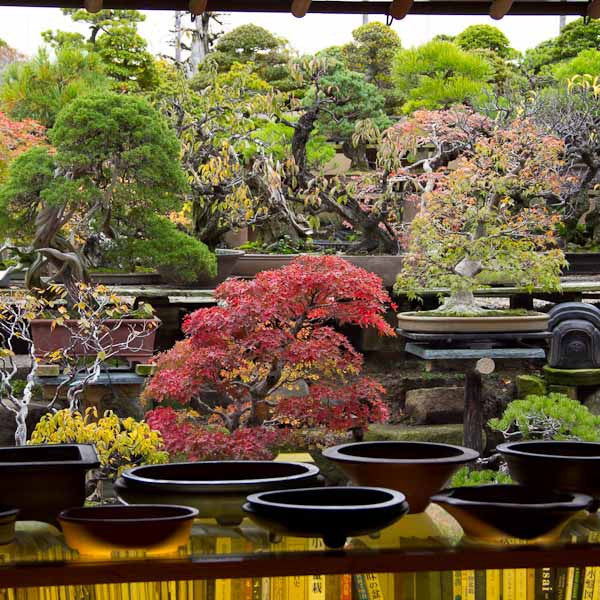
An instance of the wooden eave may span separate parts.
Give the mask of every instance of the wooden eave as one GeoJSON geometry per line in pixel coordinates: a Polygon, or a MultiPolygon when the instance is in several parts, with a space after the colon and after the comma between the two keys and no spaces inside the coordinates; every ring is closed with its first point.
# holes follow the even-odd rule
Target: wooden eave
{"type": "MultiPolygon", "coordinates": [[[[407,14],[420,15],[489,15],[492,2],[479,0],[415,0],[407,14]]],[[[562,1],[558,0],[514,0],[507,15],[530,15],[534,16],[551,15],[565,15],[586,16],[590,3],[583,0],[562,1]]],[[[336,0],[313,0],[308,9],[308,14],[361,14],[388,15],[390,11],[391,1],[336,0]]],[[[292,0],[208,0],[206,10],[216,12],[247,12],[290,13],[292,6],[292,0]]],[[[103,0],[103,8],[149,10],[189,10],[189,0],[103,0]]],[[[0,0],[0,6],[31,7],[53,7],[80,8],[84,6],[83,0],[0,0]]]]}

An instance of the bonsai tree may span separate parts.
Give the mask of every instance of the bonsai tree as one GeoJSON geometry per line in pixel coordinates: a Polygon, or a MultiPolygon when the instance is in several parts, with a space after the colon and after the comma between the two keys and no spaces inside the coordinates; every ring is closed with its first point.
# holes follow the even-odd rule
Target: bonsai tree
{"type": "Polygon", "coordinates": [[[66,409],[48,413],[39,421],[31,435],[30,444],[59,444],[63,443],[94,444],[100,458],[100,466],[90,479],[91,483],[95,484],[95,499],[102,499],[102,484],[106,481],[115,481],[124,470],[147,464],[165,464],[169,457],[159,433],[151,428],[148,423],[130,418],[121,419],[110,410],[99,416],[96,408],[90,407],[83,413],[66,409]]]}
{"type": "Polygon", "coordinates": [[[396,288],[416,297],[420,288],[449,287],[452,294],[438,310],[455,314],[478,314],[484,311],[476,305],[472,290],[478,285],[477,276],[483,272],[502,272],[517,285],[550,289],[558,287],[561,267],[565,264],[563,253],[556,245],[555,229],[560,217],[550,214],[545,204],[545,197],[559,195],[562,181],[560,175],[564,144],[557,138],[543,134],[530,121],[516,121],[506,128],[495,128],[488,137],[479,137],[474,145],[462,154],[448,171],[437,170],[424,173],[415,179],[418,186],[414,193],[422,208],[412,223],[407,244],[406,264],[398,278],[396,288]]]}
{"type": "Polygon", "coordinates": [[[470,102],[489,89],[488,82],[493,78],[493,70],[488,61],[476,54],[468,52],[451,42],[434,40],[417,48],[400,50],[396,56],[393,71],[393,79],[404,102],[402,111],[410,113],[419,108],[436,109],[449,107],[455,104],[470,102]]]}
{"type": "MultiPolygon", "coordinates": [[[[13,237],[26,244],[31,255],[31,264],[25,280],[29,287],[44,288],[41,276],[47,265],[60,275],[72,296],[76,296],[75,282],[87,280],[87,266],[97,260],[96,251],[120,236],[131,233],[148,219],[148,214],[165,214],[179,207],[186,184],[178,159],[180,147],[174,133],[156,111],[143,98],[106,93],[77,98],[62,110],[48,136],[54,148],[35,147],[20,156],[12,163],[6,183],[0,189],[0,231],[7,237],[13,237]]],[[[208,255],[204,270],[214,273],[214,257],[208,255]]]]}
{"type": "Polygon", "coordinates": [[[296,423],[300,427],[308,425],[343,430],[385,418],[387,412],[381,400],[383,389],[379,383],[361,374],[362,356],[353,349],[347,338],[333,328],[332,323],[373,327],[382,335],[395,335],[383,318],[389,299],[378,277],[333,256],[303,256],[281,269],[259,273],[253,281],[231,280],[220,285],[215,293],[220,306],[196,311],[185,320],[183,328],[186,338],[157,359],[157,371],[144,392],[146,401],[175,404],[194,410],[177,418],[171,408],[157,408],[148,415],[148,420],[162,432],[166,439],[178,439],[180,449],[196,434],[206,441],[208,423],[219,427],[215,435],[244,436],[238,430],[258,427],[261,435],[273,440],[267,425],[296,423]]]}
{"type": "Polygon", "coordinates": [[[401,47],[401,42],[397,33],[389,26],[377,21],[373,21],[359,27],[352,32],[353,41],[341,47],[340,56],[346,66],[352,71],[363,74],[368,82],[376,85],[385,98],[385,108],[389,115],[395,110],[398,100],[391,77],[391,72],[394,56],[401,47]]]}

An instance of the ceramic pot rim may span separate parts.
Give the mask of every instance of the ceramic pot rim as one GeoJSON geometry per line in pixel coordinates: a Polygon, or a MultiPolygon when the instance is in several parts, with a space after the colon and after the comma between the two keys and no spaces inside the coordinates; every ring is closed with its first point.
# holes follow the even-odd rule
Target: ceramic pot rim
{"type": "Polygon", "coordinates": [[[600,442],[594,442],[573,441],[565,440],[558,441],[550,440],[528,440],[524,441],[509,442],[500,444],[496,447],[497,451],[508,456],[523,457],[568,461],[573,460],[596,461],[600,460],[600,442]],[[589,447],[596,446],[598,449],[598,453],[596,456],[584,455],[569,455],[546,453],[531,452],[518,449],[517,446],[525,448],[529,445],[547,444],[559,445],[585,445],[589,447]]]}
{"type": "Polygon", "coordinates": [[[0,505],[0,518],[3,518],[15,516],[19,513],[20,509],[15,507],[10,506],[6,506],[0,505]]]}
{"type": "Polygon", "coordinates": [[[340,487],[302,488],[282,490],[274,490],[252,494],[247,497],[247,503],[243,506],[249,505],[252,512],[256,512],[256,510],[272,508],[293,510],[304,510],[333,511],[337,512],[342,511],[349,511],[389,508],[396,506],[400,506],[407,503],[405,495],[401,492],[383,487],[351,486],[338,486],[340,487]],[[275,494],[301,492],[307,491],[308,492],[318,493],[325,490],[330,492],[332,489],[341,490],[385,493],[390,498],[386,501],[369,504],[337,505],[302,504],[293,504],[269,501],[268,497],[275,494]]]}
{"type": "Polygon", "coordinates": [[[467,500],[453,496],[457,491],[461,491],[465,489],[488,488],[518,488],[524,490],[528,489],[527,486],[510,484],[487,484],[478,486],[449,488],[441,491],[431,496],[430,500],[443,506],[444,504],[457,507],[489,509],[513,509],[527,511],[550,510],[563,510],[575,511],[587,509],[594,501],[592,497],[586,494],[571,492],[545,492],[548,496],[557,495],[562,495],[570,497],[570,500],[551,502],[527,504],[529,503],[515,503],[503,502],[500,500],[491,501],[479,500],[467,500]]]}
{"type": "Polygon", "coordinates": [[[74,507],[61,511],[58,516],[59,521],[88,525],[106,524],[108,525],[147,524],[195,519],[200,512],[196,509],[188,506],[178,505],[146,504],[136,504],[134,505],[110,505],[83,507],[74,507]],[[145,508],[151,508],[157,511],[178,509],[181,514],[172,514],[167,516],[157,517],[137,517],[126,518],[94,517],[93,513],[98,509],[102,509],[103,511],[118,510],[125,512],[129,511],[133,512],[145,508]]]}
{"type": "Polygon", "coordinates": [[[1,447],[0,451],[6,448],[20,452],[26,457],[28,452],[34,452],[27,449],[36,449],[42,447],[46,448],[51,452],[55,450],[69,448],[78,448],[80,457],[72,460],[41,460],[19,461],[6,461],[2,460],[2,455],[0,452],[0,468],[9,470],[36,469],[42,468],[46,469],[70,467],[71,468],[79,468],[87,470],[96,468],[100,466],[100,462],[95,445],[90,443],[76,444],[77,443],[53,444],[46,443],[42,444],[29,444],[17,447],[1,447]]]}
{"type": "Polygon", "coordinates": [[[418,316],[421,314],[417,311],[398,313],[398,320],[412,320],[417,319],[424,322],[436,322],[445,321],[475,323],[506,322],[510,321],[527,322],[549,319],[548,314],[536,311],[529,312],[537,314],[517,315],[501,315],[487,316],[483,315],[479,316],[458,316],[446,315],[434,316],[430,315],[424,316],[418,316]]]}
{"type": "MultiPolygon", "coordinates": [[[[303,472],[293,475],[254,479],[201,480],[167,479],[150,478],[137,475],[136,471],[151,467],[161,467],[161,465],[145,465],[136,467],[122,474],[124,480],[156,486],[163,485],[167,486],[180,485],[201,486],[207,488],[202,492],[208,492],[214,487],[216,492],[220,493],[229,486],[262,485],[284,481],[289,482],[311,478],[318,475],[320,471],[317,466],[309,463],[282,461],[243,461],[230,460],[226,461],[213,461],[170,463],[164,467],[180,465],[211,465],[234,464],[238,465],[247,464],[292,465],[302,468],[303,472]]],[[[199,493],[196,489],[189,493],[199,493]]]]}
{"type": "Polygon", "coordinates": [[[414,464],[442,464],[465,463],[474,461],[480,456],[479,452],[472,449],[456,445],[447,444],[432,442],[398,441],[380,441],[358,442],[343,444],[327,448],[322,451],[323,456],[331,460],[344,462],[357,463],[376,463],[405,465],[414,464]],[[370,447],[374,445],[397,445],[407,447],[412,445],[419,446],[445,448],[460,452],[450,456],[419,458],[390,458],[363,456],[355,454],[345,454],[343,451],[348,448],[370,447]]]}

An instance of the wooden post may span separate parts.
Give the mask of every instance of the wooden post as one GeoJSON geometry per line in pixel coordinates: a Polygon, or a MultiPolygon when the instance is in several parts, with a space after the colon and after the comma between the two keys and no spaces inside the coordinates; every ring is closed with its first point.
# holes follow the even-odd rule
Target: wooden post
{"type": "Polygon", "coordinates": [[[465,372],[464,409],[464,422],[463,441],[464,445],[481,453],[483,449],[483,416],[481,392],[482,388],[482,381],[480,372],[472,367],[465,372]]]}

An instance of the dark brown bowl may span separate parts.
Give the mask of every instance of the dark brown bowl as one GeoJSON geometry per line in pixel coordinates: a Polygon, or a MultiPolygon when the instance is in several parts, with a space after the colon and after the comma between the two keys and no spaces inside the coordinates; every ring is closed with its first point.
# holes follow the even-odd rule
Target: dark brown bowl
{"type": "Polygon", "coordinates": [[[85,480],[87,471],[98,467],[100,463],[94,445],[57,444],[55,445],[34,445],[0,448],[0,504],[19,508],[19,518],[23,520],[34,520],[55,523],[58,513],[65,508],[84,505],[86,497],[86,487],[85,480]]]}
{"type": "Polygon", "coordinates": [[[345,444],[325,449],[323,455],[337,464],[350,478],[355,485],[390,488],[404,493],[409,504],[411,513],[423,512],[428,506],[430,496],[444,487],[452,476],[462,465],[476,460],[479,456],[479,452],[463,447],[438,443],[389,441],[380,441],[345,444]]]}
{"type": "Polygon", "coordinates": [[[348,537],[370,534],[379,531],[395,522],[408,512],[408,505],[403,494],[394,490],[362,487],[324,487],[264,492],[248,496],[244,510],[253,521],[272,532],[301,537],[321,537],[327,546],[334,548],[343,547],[348,537]]]}
{"type": "Polygon", "coordinates": [[[432,496],[431,501],[440,505],[457,520],[469,538],[492,542],[501,541],[507,537],[531,540],[554,532],[557,536],[568,520],[580,511],[587,510],[593,502],[592,496],[577,493],[542,491],[519,485],[487,485],[453,488],[444,490],[432,496]]]}
{"type": "Polygon", "coordinates": [[[68,545],[84,556],[106,557],[117,551],[144,550],[148,555],[161,554],[172,554],[188,542],[193,520],[199,514],[196,509],[184,506],[166,505],[139,505],[135,506],[107,505],[105,506],[81,507],[69,509],[60,513],[59,521],[68,545]]]}
{"type": "Polygon", "coordinates": [[[593,496],[597,502],[600,498],[600,443],[571,441],[523,441],[500,444],[496,450],[501,453],[507,462],[511,476],[518,483],[542,490],[556,490],[578,492],[593,496]]]}
{"type": "Polygon", "coordinates": [[[206,461],[142,466],[125,472],[115,486],[118,497],[126,504],[179,504],[192,506],[198,509],[202,518],[214,518],[222,525],[237,525],[243,520],[244,514],[242,508],[247,495],[263,491],[322,485],[317,466],[305,463],[268,461],[206,461]]]}

